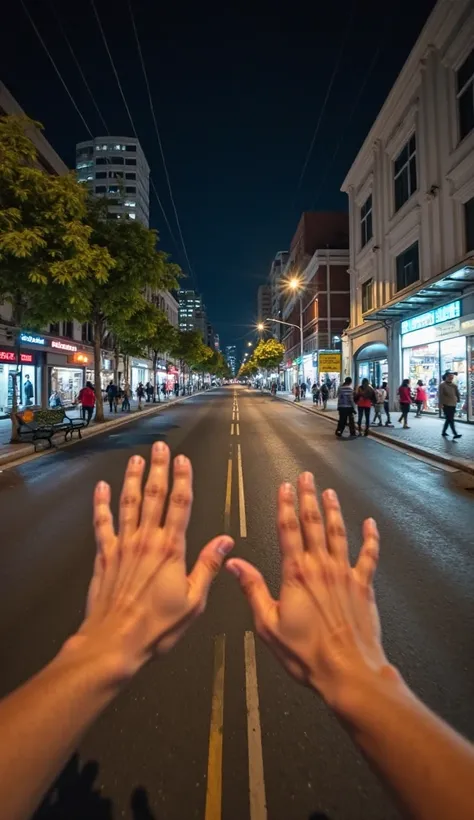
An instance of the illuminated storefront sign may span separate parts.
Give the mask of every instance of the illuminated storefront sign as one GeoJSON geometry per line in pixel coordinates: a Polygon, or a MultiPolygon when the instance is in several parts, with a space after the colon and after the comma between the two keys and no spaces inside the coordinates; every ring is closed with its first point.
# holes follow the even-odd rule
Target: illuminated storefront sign
{"type": "Polygon", "coordinates": [[[71,364],[77,364],[83,366],[89,364],[90,360],[89,355],[83,352],[79,351],[72,354],[67,357],[68,363],[71,364]]]}
{"type": "MultiPolygon", "coordinates": [[[[16,363],[17,359],[16,353],[14,351],[0,350],[0,362],[9,362],[16,363]]],[[[33,364],[33,354],[20,353],[20,362],[26,364],[33,364]]]]}
{"type": "Polygon", "coordinates": [[[69,343],[65,343],[57,340],[51,340],[51,347],[56,349],[74,353],[78,350],[77,346],[69,343]]]}
{"type": "Polygon", "coordinates": [[[20,341],[26,344],[35,344],[45,346],[46,342],[45,338],[27,333],[23,331],[20,335],[20,341]]]}
{"type": "Polygon", "coordinates": [[[323,352],[319,351],[319,373],[339,373],[341,370],[341,352],[323,352]]]}
{"type": "Polygon", "coordinates": [[[461,301],[456,301],[451,303],[427,312],[418,316],[403,321],[401,325],[401,335],[428,327],[460,317],[461,313],[461,301]]]}
{"type": "Polygon", "coordinates": [[[440,339],[458,334],[460,330],[460,318],[452,319],[435,326],[431,326],[410,332],[403,335],[402,340],[402,348],[406,348],[420,345],[429,344],[440,339]]]}

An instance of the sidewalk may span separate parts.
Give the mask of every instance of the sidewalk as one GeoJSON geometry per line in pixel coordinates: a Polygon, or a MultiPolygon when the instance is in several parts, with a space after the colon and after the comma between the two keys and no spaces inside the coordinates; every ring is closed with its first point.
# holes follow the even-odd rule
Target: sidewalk
{"type": "MultiPolygon", "coordinates": [[[[371,436],[392,442],[400,447],[434,459],[467,472],[474,474],[474,425],[456,422],[458,432],[462,434],[462,438],[455,441],[451,437],[446,439],[441,436],[443,421],[437,416],[423,415],[420,419],[415,419],[415,413],[411,412],[409,418],[409,430],[404,430],[398,423],[399,413],[394,410],[391,414],[394,427],[390,428],[385,427],[371,426],[370,431],[371,436]]],[[[299,403],[295,403],[293,395],[289,393],[277,393],[278,398],[294,403],[296,407],[302,408],[325,418],[331,423],[335,424],[337,420],[336,399],[328,400],[328,409],[324,412],[321,407],[313,405],[311,394],[299,403]]]]}
{"type": "MultiPolygon", "coordinates": [[[[138,412],[138,403],[135,399],[131,401],[131,409],[130,413],[119,410],[115,413],[110,413],[108,403],[104,403],[104,414],[106,420],[104,424],[96,424],[93,419],[88,427],[82,429],[82,437],[86,438],[104,432],[110,427],[120,426],[132,420],[138,416],[142,417],[188,398],[190,396],[182,396],[178,398],[174,397],[154,403],[142,402],[143,410],[138,412]]],[[[11,430],[11,424],[10,419],[0,419],[0,466],[34,454],[34,445],[26,442],[17,444],[10,444],[11,430]]],[[[66,408],[67,415],[71,418],[81,418],[81,413],[78,408],[66,408]]],[[[53,450],[64,446],[63,438],[58,435],[55,440],[53,450]]],[[[39,446],[37,455],[50,451],[49,447],[39,446]]],[[[77,442],[77,436],[72,440],[77,442]]]]}

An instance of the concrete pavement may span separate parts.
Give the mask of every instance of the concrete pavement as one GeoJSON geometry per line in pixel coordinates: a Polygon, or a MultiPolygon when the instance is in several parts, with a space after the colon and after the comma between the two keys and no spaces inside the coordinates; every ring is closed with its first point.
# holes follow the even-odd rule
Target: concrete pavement
{"type": "MultiPolygon", "coordinates": [[[[242,389],[229,388],[195,396],[160,413],[135,418],[126,428],[109,429],[75,447],[5,470],[0,476],[0,511],[3,537],[0,555],[0,690],[3,694],[48,661],[80,621],[94,554],[91,521],[91,496],[94,483],[101,478],[111,482],[115,510],[125,464],[132,453],[148,454],[151,443],[160,438],[192,459],[195,473],[195,503],[187,542],[190,565],[206,540],[225,528],[236,538],[236,553],[254,562],[264,573],[272,592],[278,595],[280,558],[275,536],[275,491],[282,480],[294,481],[301,470],[312,469],[321,488],[333,486],[341,497],[353,558],[360,543],[360,521],[369,514],[376,518],[382,535],[382,554],[376,585],[387,654],[419,695],[469,737],[474,737],[474,698],[472,515],[472,493],[452,481],[453,473],[440,464],[437,468],[369,439],[337,440],[329,423],[310,413],[296,413],[289,404],[242,389]]],[[[222,788],[221,820],[261,820],[250,812],[249,786],[259,771],[270,820],[326,818],[333,820],[392,820],[400,815],[338,723],[314,694],[295,685],[253,635],[253,623],[234,579],[224,572],[214,585],[205,615],[171,654],[142,672],[88,733],[63,778],[54,811],[40,816],[71,820],[125,818],[153,820],[206,817],[206,790],[222,788]],[[211,705],[216,694],[223,706],[223,766],[210,767],[211,705]],[[261,758],[249,740],[260,728],[263,752],[261,758]],[[214,674],[216,657],[223,659],[222,687],[214,674]],[[248,708],[249,686],[253,704],[258,693],[259,708],[248,708]]]]}

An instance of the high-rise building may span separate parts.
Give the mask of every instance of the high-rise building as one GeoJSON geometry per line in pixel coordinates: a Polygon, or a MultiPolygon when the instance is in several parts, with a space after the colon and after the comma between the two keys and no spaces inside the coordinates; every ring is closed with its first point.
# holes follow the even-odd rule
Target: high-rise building
{"type": "Polygon", "coordinates": [[[225,356],[228,365],[231,371],[233,376],[236,376],[237,364],[236,345],[229,345],[225,347],[225,356]]]}
{"type": "Polygon", "coordinates": [[[196,291],[181,289],[178,293],[179,329],[184,332],[194,330],[199,331],[205,343],[208,344],[208,324],[205,306],[203,305],[202,298],[196,291]]]}
{"type": "Polygon", "coordinates": [[[266,284],[259,285],[257,296],[257,315],[259,321],[263,322],[272,316],[272,291],[270,285],[266,284]]]}
{"type": "Polygon", "coordinates": [[[85,184],[93,195],[107,197],[109,201],[108,219],[135,219],[148,228],[149,222],[149,167],[139,142],[136,138],[124,137],[97,137],[93,140],[77,143],[76,148],[76,171],[78,181],[85,184]]]}

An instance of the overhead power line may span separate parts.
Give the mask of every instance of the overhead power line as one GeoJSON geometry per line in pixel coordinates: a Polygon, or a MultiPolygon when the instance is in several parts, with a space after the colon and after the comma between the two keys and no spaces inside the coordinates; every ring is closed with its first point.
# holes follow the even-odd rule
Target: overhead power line
{"type": "Polygon", "coordinates": [[[348,16],[347,23],[337,56],[336,62],[327,87],[325,97],[320,111],[315,130],[314,130],[310,145],[306,155],[298,181],[297,187],[297,191],[299,190],[307,168],[323,118],[327,103],[340,65],[350,31],[351,25],[355,10],[357,0],[354,0],[350,13],[348,16]]]}
{"type": "Polygon", "coordinates": [[[93,134],[80,110],[69,89],[51,54],[44,41],[24,1],[25,0],[20,0],[21,5],[33,28],[41,44],[53,66],[53,67],[68,95],[77,112],[90,136],[93,137],[93,134]]]}
{"type": "Polygon", "coordinates": [[[54,5],[53,0],[50,0],[50,5],[58,27],[68,47],[78,71],[85,86],[92,100],[94,106],[101,121],[104,126],[106,135],[110,133],[107,125],[97,103],[90,87],[68,37],[62,24],[54,5]]]}
{"type": "MultiPolygon", "coordinates": [[[[125,96],[108,44],[99,16],[95,4],[94,0],[90,0],[108,57],[112,67],[127,114],[130,121],[133,133],[136,139],[139,140],[131,113],[128,105],[125,96]]],[[[160,208],[171,238],[177,250],[179,251],[179,246],[175,238],[163,205],[161,200],[156,190],[153,180],[150,175],[150,182],[152,190],[156,198],[160,208]]]]}
{"type": "Polygon", "coordinates": [[[174,198],[160,134],[155,113],[154,106],[147,73],[133,11],[132,2],[128,0],[128,5],[139,56],[147,91],[150,109],[158,142],[170,198],[183,250],[188,266],[191,277],[195,279],[193,271],[186,247],[176,206],[174,198]]]}

